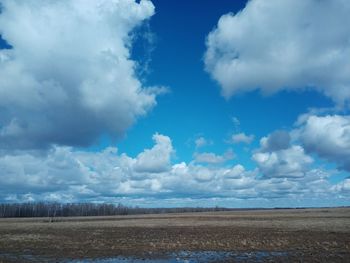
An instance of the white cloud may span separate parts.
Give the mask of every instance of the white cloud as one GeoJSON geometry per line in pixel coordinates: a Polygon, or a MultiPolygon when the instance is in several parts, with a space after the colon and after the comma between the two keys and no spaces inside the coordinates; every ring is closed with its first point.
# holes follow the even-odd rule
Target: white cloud
{"type": "Polygon", "coordinates": [[[186,196],[193,198],[204,197],[219,197],[217,196],[225,197],[234,196],[238,198],[247,198],[246,193],[249,192],[254,185],[255,179],[255,172],[246,171],[243,166],[239,165],[225,167],[209,166],[209,167],[191,163],[188,165],[184,163],[173,165],[172,171],[161,179],[164,186],[175,195],[186,196]]]}
{"type": "Polygon", "coordinates": [[[229,142],[230,143],[235,143],[233,144],[241,143],[250,144],[254,139],[254,135],[247,135],[244,133],[236,133],[238,134],[233,134],[230,139],[229,142]]]}
{"type": "Polygon", "coordinates": [[[299,128],[294,132],[303,145],[306,151],[311,153],[315,153],[326,160],[337,163],[340,168],[350,171],[350,116],[332,115],[321,116],[311,115],[306,115],[298,122],[299,128]]]}
{"type": "Polygon", "coordinates": [[[340,193],[338,194],[346,196],[350,197],[350,178],[348,178],[333,186],[332,189],[335,193],[340,193]]]}
{"type": "Polygon", "coordinates": [[[166,171],[170,168],[170,161],[171,155],[174,151],[172,146],[171,139],[167,136],[156,134],[152,137],[156,144],[152,149],[147,149],[145,150],[137,156],[135,165],[134,165],[136,172],[149,172],[158,173],[166,171]]]}
{"type": "Polygon", "coordinates": [[[260,141],[261,149],[261,151],[267,152],[265,151],[276,151],[285,149],[289,148],[291,139],[289,133],[286,131],[281,130],[277,130],[272,133],[267,137],[263,137],[260,141]]]}
{"type": "Polygon", "coordinates": [[[192,163],[188,164],[184,163],[170,164],[170,155],[173,150],[170,138],[156,133],[153,137],[155,144],[151,149],[146,149],[135,158],[130,157],[125,154],[119,154],[116,148],[107,148],[99,152],[73,150],[72,148],[59,146],[52,148],[46,156],[40,152],[28,154],[22,151],[15,154],[0,156],[0,179],[2,183],[0,187],[0,199],[16,201],[35,200],[75,201],[84,200],[103,200],[110,198],[119,198],[140,196],[147,197],[151,196],[180,198],[184,197],[193,198],[213,196],[230,196],[234,195],[241,198],[245,198],[245,192],[254,185],[255,176],[253,172],[246,171],[242,165],[237,165],[230,167],[208,167],[192,163]],[[236,188],[240,192],[234,192],[236,188]]]}
{"type": "Polygon", "coordinates": [[[145,88],[136,76],[136,63],[130,56],[134,29],[154,14],[154,6],[149,0],[142,0],[138,3],[133,0],[101,0],[53,1],[43,0],[35,1],[1,0],[2,10],[0,17],[0,31],[3,38],[14,48],[0,51],[0,106],[2,110],[0,114],[0,147],[9,149],[22,148],[43,148],[52,144],[67,145],[88,145],[103,133],[115,137],[121,136],[139,117],[145,115],[156,103],[156,96],[159,92],[154,88],[145,88]]]}
{"type": "Polygon", "coordinates": [[[89,178],[83,176],[84,168],[74,157],[74,153],[68,148],[59,147],[51,150],[50,151],[47,156],[38,153],[37,155],[24,153],[13,155],[5,155],[0,157],[0,164],[1,191],[21,193],[32,192],[44,192],[57,191],[61,190],[68,185],[84,184],[90,182],[89,178]]]}
{"type": "Polygon", "coordinates": [[[206,44],[205,63],[206,69],[221,86],[223,96],[228,97],[240,93],[257,89],[267,94],[288,89],[300,89],[311,88],[322,92],[340,104],[350,100],[350,59],[350,43],[349,39],[350,27],[344,25],[350,24],[350,2],[341,0],[329,1],[307,0],[302,1],[286,0],[253,0],[248,2],[246,6],[241,12],[234,14],[230,13],[222,16],[218,22],[217,27],[208,35],[206,44]]]}
{"type": "Polygon", "coordinates": [[[277,200],[318,198],[335,200],[335,196],[342,198],[348,198],[349,188],[347,179],[333,186],[328,182],[331,172],[307,167],[311,161],[303,152],[301,146],[295,146],[274,152],[261,152],[262,156],[256,157],[259,169],[247,170],[242,164],[228,165],[202,165],[194,161],[187,163],[183,162],[171,164],[169,159],[173,149],[170,138],[156,133],[153,137],[155,144],[152,148],[143,150],[137,157],[133,158],[111,147],[97,152],[78,150],[69,147],[55,146],[46,155],[39,151],[28,153],[21,151],[14,153],[0,156],[0,200],[13,202],[45,200],[50,201],[69,202],[86,201],[127,202],[134,205],[147,204],[160,207],[166,200],[191,203],[212,199],[205,204],[215,204],[215,200],[232,200],[225,205],[234,206],[240,200],[255,200],[256,204],[263,200],[277,200]],[[140,160],[149,161],[152,165],[142,167],[140,160]]]}
{"type": "Polygon", "coordinates": [[[239,165],[235,165],[233,168],[225,170],[224,173],[225,178],[237,179],[241,177],[242,173],[243,175],[245,171],[245,169],[242,165],[238,164],[239,165]]]}
{"type": "Polygon", "coordinates": [[[269,152],[258,152],[253,155],[253,159],[257,164],[261,172],[267,177],[297,178],[304,177],[306,172],[309,170],[309,165],[313,162],[312,158],[304,153],[304,149],[300,146],[291,146],[290,148],[269,152]]]}
{"type": "Polygon", "coordinates": [[[7,195],[11,193],[23,194],[34,193],[48,200],[53,196],[71,196],[71,199],[88,198],[99,198],[102,196],[113,196],[135,194],[137,193],[148,194],[161,191],[161,183],[157,174],[171,169],[170,156],[173,151],[170,138],[156,133],[153,137],[155,144],[151,149],[146,149],[135,158],[131,158],[125,154],[119,154],[116,148],[109,147],[99,152],[73,150],[72,148],[59,146],[52,148],[46,155],[39,151],[35,154],[29,154],[22,151],[15,154],[0,156],[0,179],[2,183],[0,187],[0,196],[7,195]]]}

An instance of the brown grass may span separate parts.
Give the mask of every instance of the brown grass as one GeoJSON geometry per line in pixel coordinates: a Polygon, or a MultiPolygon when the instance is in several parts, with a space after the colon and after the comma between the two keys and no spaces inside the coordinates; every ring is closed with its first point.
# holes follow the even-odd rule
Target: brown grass
{"type": "Polygon", "coordinates": [[[292,260],[297,260],[302,257],[304,262],[345,262],[350,259],[350,208],[345,208],[326,209],[266,210],[223,212],[172,214],[99,217],[56,218],[56,222],[51,223],[45,218],[0,219],[0,262],[7,260],[5,254],[17,255],[27,254],[48,256],[52,258],[69,258],[104,257],[120,255],[129,256],[138,256],[163,255],[169,252],[185,250],[196,251],[288,251],[296,257],[292,260]]]}

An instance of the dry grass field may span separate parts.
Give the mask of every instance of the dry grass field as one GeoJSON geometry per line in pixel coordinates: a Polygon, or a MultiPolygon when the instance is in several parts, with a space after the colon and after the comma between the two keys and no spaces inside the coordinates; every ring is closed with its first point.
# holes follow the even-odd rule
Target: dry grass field
{"type": "MultiPolygon", "coordinates": [[[[261,261],[276,262],[350,262],[350,208],[321,209],[252,210],[244,211],[148,215],[100,217],[84,217],[56,218],[55,222],[50,223],[47,218],[30,218],[0,219],[0,262],[37,262],[48,261],[57,262],[69,259],[91,259],[113,257],[118,256],[144,258],[166,257],[170,253],[182,251],[219,251],[250,252],[254,251],[281,252],[285,253],[283,257],[267,258],[261,261]],[[23,257],[23,255],[32,255],[32,257],[23,257]]],[[[234,258],[222,260],[236,263],[234,258]]]]}

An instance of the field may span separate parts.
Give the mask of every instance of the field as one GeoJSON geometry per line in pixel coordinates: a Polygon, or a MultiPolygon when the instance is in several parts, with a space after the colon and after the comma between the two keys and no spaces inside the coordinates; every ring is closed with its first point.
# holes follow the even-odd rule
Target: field
{"type": "MultiPolygon", "coordinates": [[[[170,255],[188,253],[184,256],[209,251],[214,254],[213,261],[238,262],[264,261],[273,262],[350,262],[350,208],[323,209],[296,209],[260,210],[171,214],[100,217],[84,217],[56,218],[54,223],[45,218],[32,218],[0,219],[0,262],[55,262],[60,261],[69,262],[73,259],[99,259],[115,257],[126,259],[154,260],[159,259],[170,260],[170,255]],[[231,254],[215,259],[215,252],[221,253],[230,252],[239,253],[235,256],[231,254]]],[[[197,261],[210,261],[210,255],[205,259],[200,259],[197,261]]],[[[177,260],[183,259],[178,255],[177,260]]],[[[121,262],[117,260],[107,262],[121,262]]]]}

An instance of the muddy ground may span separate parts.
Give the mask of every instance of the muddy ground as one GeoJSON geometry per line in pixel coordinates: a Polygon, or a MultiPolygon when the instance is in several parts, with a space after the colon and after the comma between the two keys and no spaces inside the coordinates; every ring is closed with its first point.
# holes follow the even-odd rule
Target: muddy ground
{"type": "Polygon", "coordinates": [[[350,262],[350,208],[335,208],[333,209],[300,209],[220,212],[150,215],[97,217],[56,218],[54,223],[45,218],[0,219],[0,262],[40,261],[50,261],[54,262],[66,259],[73,259],[102,258],[118,256],[144,258],[152,258],[165,257],[170,253],[181,251],[233,251],[238,252],[265,251],[270,252],[275,251],[285,253],[283,258],[265,259],[269,262],[350,262]],[[22,255],[32,255],[41,257],[26,258],[22,255]]]}

